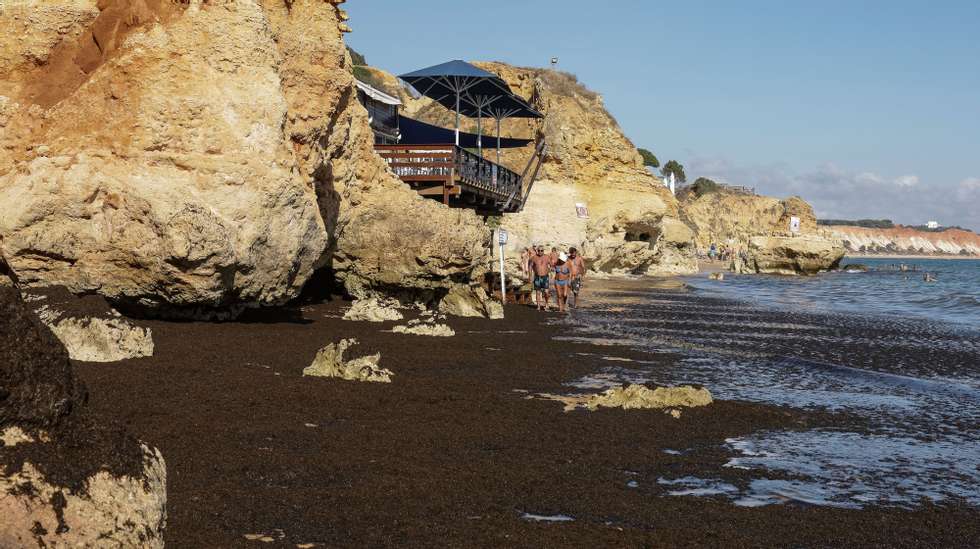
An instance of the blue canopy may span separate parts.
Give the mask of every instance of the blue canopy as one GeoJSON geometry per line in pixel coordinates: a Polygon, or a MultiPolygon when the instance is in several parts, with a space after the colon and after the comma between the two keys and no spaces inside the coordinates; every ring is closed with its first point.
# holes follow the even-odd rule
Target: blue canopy
{"type": "Polygon", "coordinates": [[[503,80],[498,76],[461,60],[454,60],[405,74],[398,77],[410,84],[423,95],[432,98],[450,109],[455,109],[457,94],[484,95],[490,96],[511,94],[511,90],[503,80]]]}
{"type": "MultiPolygon", "coordinates": [[[[399,116],[399,130],[401,134],[401,143],[414,144],[449,144],[454,143],[455,131],[429,124],[403,116],[399,116]]],[[[500,138],[500,148],[518,148],[526,146],[534,141],[533,139],[505,138],[500,138]]],[[[479,140],[477,134],[459,132],[459,145],[466,148],[478,148],[479,140]]]]}
{"type": "Polygon", "coordinates": [[[421,94],[435,100],[456,113],[455,134],[455,143],[459,145],[459,115],[463,114],[469,117],[482,118],[483,110],[491,99],[513,94],[506,83],[498,76],[461,60],[455,60],[401,75],[400,78],[411,85],[421,94]]]}
{"type": "MultiPolygon", "coordinates": [[[[454,141],[457,145],[461,145],[459,115],[477,119],[478,127],[476,146],[482,152],[482,118],[487,115],[497,119],[497,142],[502,143],[499,134],[500,119],[515,116],[531,118],[542,118],[540,114],[520,98],[514,95],[505,81],[498,76],[461,60],[454,60],[399,76],[402,80],[410,84],[420,93],[434,100],[456,113],[454,141]]],[[[499,158],[499,144],[497,154],[499,158]]]]}

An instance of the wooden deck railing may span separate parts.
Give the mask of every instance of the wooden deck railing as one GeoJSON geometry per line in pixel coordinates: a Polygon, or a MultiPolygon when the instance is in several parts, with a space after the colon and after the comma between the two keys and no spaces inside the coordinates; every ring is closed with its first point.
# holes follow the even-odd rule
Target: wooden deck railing
{"type": "Polygon", "coordinates": [[[510,170],[454,144],[423,145],[399,144],[397,145],[375,145],[375,149],[387,162],[392,171],[404,181],[412,183],[443,182],[446,189],[442,194],[447,202],[450,194],[458,195],[465,191],[478,195],[499,205],[512,202],[518,204],[514,197],[519,196],[519,202],[523,202],[522,189],[522,177],[510,170]]]}

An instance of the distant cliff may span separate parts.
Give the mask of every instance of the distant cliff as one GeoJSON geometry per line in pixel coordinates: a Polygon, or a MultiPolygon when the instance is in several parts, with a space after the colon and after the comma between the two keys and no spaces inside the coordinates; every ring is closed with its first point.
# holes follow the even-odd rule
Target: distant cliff
{"type": "Polygon", "coordinates": [[[780,199],[722,189],[704,194],[681,192],[681,219],[694,229],[696,243],[701,250],[706,250],[711,244],[731,246],[745,253],[745,261],[739,256],[732,268],[739,272],[781,274],[809,274],[835,268],[846,252],[840,241],[822,227],[818,226],[811,206],[799,197],[780,199]],[[793,217],[799,219],[800,226],[798,234],[790,233],[790,224],[793,217]]]}
{"type": "Polygon", "coordinates": [[[854,226],[830,226],[825,228],[832,234],[842,240],[849,253],[874,255],[878,254],[927,255],[945,255],[980,256],[980,235],[971,231],[955,228],[936,231],[926,231],[899,225],[892,228],[869,228],[854,226]]]}

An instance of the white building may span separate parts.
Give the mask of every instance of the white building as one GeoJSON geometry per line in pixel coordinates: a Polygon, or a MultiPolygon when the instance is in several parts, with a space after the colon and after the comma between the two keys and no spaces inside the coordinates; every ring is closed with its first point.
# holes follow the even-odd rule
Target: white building
{"type": "Polygon", "coordinates": [[[928,221],[927,224],[927,228],[932,229],[937,229],[941,226],[940,225],[937,221],[928,221]]]}

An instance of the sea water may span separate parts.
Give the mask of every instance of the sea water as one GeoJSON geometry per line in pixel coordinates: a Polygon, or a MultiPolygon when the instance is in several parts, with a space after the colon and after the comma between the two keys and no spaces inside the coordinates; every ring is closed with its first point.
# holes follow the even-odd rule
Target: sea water
{"type": "Polygon", "coordinates": [[[905,259],[845,258],[840,265],[863,265],[868,271],[846,270],[824,273],[818,276],[790,277],[771,275],[738,276],[728,275],[721,281],[710,280],[706,277],[691,277],[687,283],[710,294],[747,299],[788,311],[801,310],[831,312],[851,312],[891,318],[921,318],[961,323],[980,328],[980,259],[905,259]],[[931,282],[924,280],[927,273],[936,280],[931,282]]]}
{"type": "Polygon", "coordinates": [[[579,311],[569,320],[566,338],[598,343],[597,356],[610,346],[626,346],[648,353],[650,360],[613,362],[588,377],[567,382],[570,388],[594,390],[629,382],[645,382],[662,385],[701,384],[717,398],[844,413],[849,419],[836,426],[819,429],[757,432],[723,443],[732,456],[725,467],[751,473],[752,481],[735,486],[718,475],[657,479],[667,495],[728,497],[735,505],[754,506],[792,502],[850,508],[877,505],[912,507],[926,501],[980,503],[980,260],[904,260],[870,260],[864,260],[869,272],[834,272],[812,277],[728,276],[722,282],[691,276],[691,292],[652,289],[642,281],[596,283],[579,311]],[[937,281],[923,281],[925,271],[937,281]]]}

